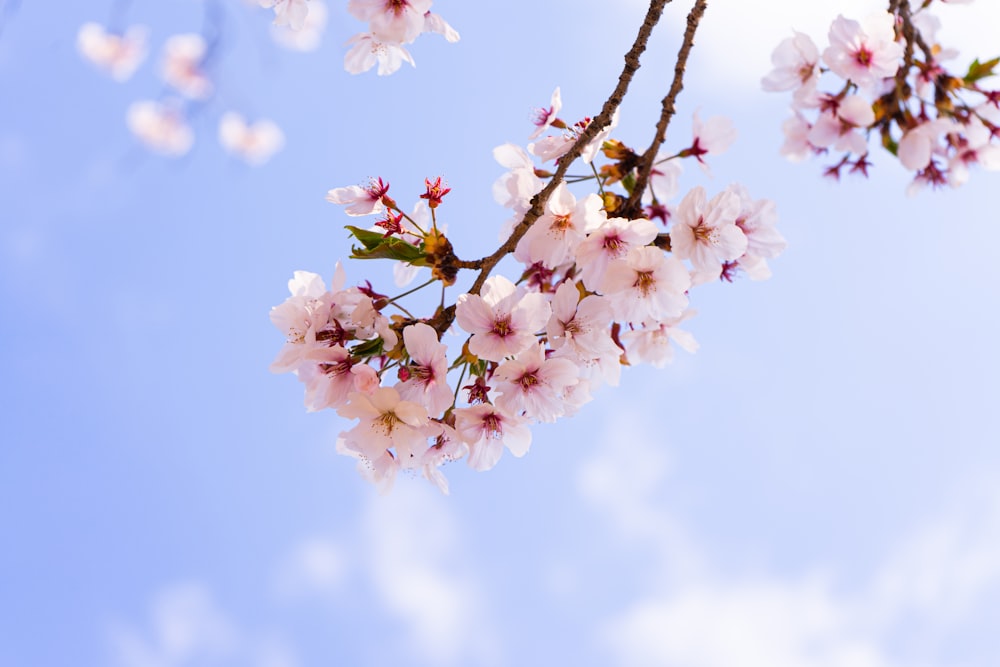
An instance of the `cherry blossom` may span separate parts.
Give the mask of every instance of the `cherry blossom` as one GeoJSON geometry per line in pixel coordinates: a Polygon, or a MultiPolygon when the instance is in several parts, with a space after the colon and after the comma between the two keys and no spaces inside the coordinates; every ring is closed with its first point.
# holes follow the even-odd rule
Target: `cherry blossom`
{"type": "Polygon", "coordinates": [[[122,82],[129,79],[147,55],[148,30],[143,26],[131,26],[122,34],[108,33],[102,25],[89,21],[80,27],[77,38],[77,48],[83,57],[117,81],[122,82]]]}
{"type": "Polygon", "coordinates": [[[383,199],[389,188],[389,183],[383,183],[382,178],[371,179],[367,187],[355,186],[342,187],[329,190],[326,197],[327,201],[336,204],[346,205],[345,213],[351,216],[361,216],[380,213],[385,209],[383,199]]]}
{"type": "Polygon", "coordinates": [[[904,50],[895,40],[894,22],[893,15],[886,12],[868,16],[862,23],[840,16],[832,23],[829,33],[830,46],[823,52],[823,60],[834,73],[853,82],[864,90],[872,90],[881,79],[894,76],[899,67],[899,60],[904,50]]]}
{"type": "Polygon", "coordinates": [[[656,226],[649,220],[643,218],[632,220],[621,218],[609,218],[602,222],[600,226],[590,232],[586,239],[578,245],[576,255],[576,261],[585,284],[602,289],[604,275],[611,261],[626,257],[631,248],[644,246],[652,242],[657,234],[656,226]]]}
{"type": "Polygon", "coordinates": [[[508,413],[493,405],[482,404],[455,410],[455,429],[469,446],[468,465],[476,470],[483,471],[493,468],[501,457],[505,446],[515,457],[523,457],[527,452],[531,443],[531,432],[525,419],[508,413]]]}
{"type": "Polygon", "coordinates": [[[410,43],[424,30],[424,17],[430,8],[433,0],[349,0],[347,10],[358,20],[369,22],[371,32],[382,41],[400,43],[410,43]]]}
{"type": "Polygon", "coordinates": [[[562,399],[564,390],[578,381],[579,374],[575,363],[563,358],[546,359],[544,345],[538,344],[530,347],[519,354],[513,359],[505,362],[498,367],[494,375],[500,395],[494,403],[500,408],[512,414],[522,414],[527,417],[542,422],[553,422],[564,413],[562,399]]]}
{"type": "Polygon", "coordinates": [[[518,354],[532,345],[535,339],[534,334],[543,328],[551,313],[551,308],[543,295],[536,293],[527,293],[503,276],[494,276],[487,280],[480,295],[464,294],[458,297],[456,309],[456,321],[461,328],[472,334],[469,344],[470,351],[479,357],[491,361],[500,361],[505,357],[518,354]]]}
{"type": "Polygon", "coordinates": [[[448,363],[446,355],[447,347],[439,342],[436,331],[425,323],[419,323],[406,327],[403,331],[404,345],[410,358],[410,363],[401,368],[400,375],[403,380],[398,388],[401,397],[424,406],[432,416],[439,414],[452,405],[452,391],[447,382],[448,363]]]}
{"type": "Polygon", "coordinates": [[[202,68],[208,47],[204,37],[195,33],[173,35],[165,43],[161,72],[165,82],[186,97],[194,99],[205,99],[212,91],[212,83],[202,68]]]}
{"type": "Polygon", "coordinates": [[[707,165],[701,157],[705,155],[717,155],[726,151],[736,138],[736,131],[730,119],[722,116],[713,116],[706,121],[702,122],[697,112],[693,114],[692,127],[693,142],[690,147],[681,152],[681,156],[692,156],[696,158],[703,169],[708,170],[707,165]]]}
{"type": "Polygon", "coordinates": [[[546,203],[546,212],[528,231],[522,238],[514,252],[514,258],[528,265],[538,262],[550,268],[554,268],[571,259],[576,248],[585,237],[585,229],[597,227],[604,219],[601,210],[603,205],[599,196],[592,193],[579,202],[564,184],[560,185],[546,203]]]}
{"type": "Polygon", "coordinates": [[[284,135],[280,128],[273,122],[269,120],[259,120],[252,124],[248,124],[240,114],[233,112],[228,112],[222,116],[219,126],[219,139],[224,148],[231,153],[240,157],[249,164],[257,166],[265,163],[284,146],[284,135]]]}
{"type": "Polygon", "coordinates": [[[819,77],[819,51],[812,39],[808,35],[796,31],[794,37],[784,40],[774,51],[771,58],[775,69],[761,80],[764,91],[783,91],[794,90],[796,101],[807,95],[816,87],[819,77]]]}
{"type": "Polygon", "coordinates": [[[557,115],[562,108],[562,104],[560,88],[556,87],[552,94],[549,107],[537,109],[533,121],[536,126],[535,130],[528,138],[534,140],[547,130],[553,123],[557,119],[557,115]]]}
{"type": "Polygon", "coordinates": [[[275,14],[274,25],[279,26],[287,26],[294,30],[301,30],[305,23],[308,15],[311,11],[310,0],[258,0],[260,6],[264,8],[273,8],[275,14]]]}
{"type": "Polygon", "coordinates": [[[622,333],[621,338],[627,344],[629,361],[647,363],[660,369],[674,360],[674,353],[671,342],[690,353],[697,352],[698,344],[690,332],[678,328],[679,324],[695,315],[696,311],[687,308],[680,316],[667,318],[662,321],[645,323],[639,328],[622,333]]]}
{"type": "Polygon", "coordinates": [[[390,387],[381,387],[368,394],[356,392],[350,394],[348,402],[336,410],[344,418],[361,420],[358,424],[341,435],[345,448],[356,452],[371,461],[377,460],[389,450],[394,448],[397,465],[414,468],[423,455],[430,432],[427,411],[423,406],[401,399],[397,389],[390,387]]]}
{"type": "Polygon", "coordinates": [[[412,66],[416,65],[410,53],[400,45],[381,40],[373,33],[361,33],[351,38],[347,43],[353,45],[346,54],[344,62],[346,71],[353,74],[358,74],[368,71],[378,63],[377,74],[381,76],[392,74],[400,68],[403,62],[407,62],[412,66]]]}
{"type": "Polygon", "coordinates": [[[133,103],[128,109],[126,121],[129,128],[136,137],[151,150],[167,156],[178,157],[187,153],[193,144],[194,135],[184,116],[175,105],[146,100],[133,103]]]}
{"type": "Polygon", "coordinates": [[[681,202],[674,217],[670,232],[671,248],[677,258],[690,260],[695,271],[694,280],[695,284],[718,278],[722,270],[722,262],[736,259],[743,255],[747,247],[747,238],[736,223],[741,208],[739,196],[731,191],[723,191],[707,202],[704,188],[699,186],[690,191],[681,202]]]}
{"type": "Polygon", "coordinates": [[[285,48],[298,51],[314,51],[319,47],[328,19],[328,10],[324,0],[308,0],[307,13],[301,24],[296,28],[289,22],[277,23],[277,19],[271,30],[272,37],[276,43],[285,48]]]}
{"type": "Polygon", "coordinates": [[[609,266],[604,282],[604,289],[609,297],[613,314],[616,319],[628,322],[639,322],[679,316],[688,303],[685,292],[691,285],[691,279],[686,269],[677,257],[666,255],[656,247],[645,246],[631,249],[625,259],[615,261],[609,266]]]}

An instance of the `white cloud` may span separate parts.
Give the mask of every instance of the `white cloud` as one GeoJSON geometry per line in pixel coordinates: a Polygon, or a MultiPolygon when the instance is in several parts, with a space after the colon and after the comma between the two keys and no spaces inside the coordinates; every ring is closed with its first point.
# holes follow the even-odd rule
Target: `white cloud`
{"type": "MultiPolygon", "coordinates": [[[[771,68],[770,55],[779,42],[792,35],[794,30],[807,33],[823,50],[830,24],[839,13],[855,20],[886,9],[886,2],[879,0],[841,0],[825,3],[804,2],[800,0],[764,0],[752,3],[741,0],[717,0],[710,3],[699,29],[694,58],[707,64],[713,73],[713,81],[739,91],[760,90],[759,81],[771,68]]],[[[936,2],[932,13],[942,19],[943,28],[939,36],[945,45],[960,49],[967,64],[973,57],[988,58],[998,54],[995,25],[1000,25],[1000,2],[978,2],[968,6],[943,6],[936,2]]],[[[689,2],[669,8],[679,16],[689,10],[689,2]]]]}
{"type": "Polygon", "coordinates": [[[311,538],[303,541],[294,547],[282,563],[278,566],[275,578],[275,586],[278,596],[286,598],[296,598],[317,595],[332,595],[337,593],[343,584],[348,571],[347,556],[340,545],[331,540],[322,538],[311,538]]]}
{"type": "Polygon", "coordinates": [[[848,588],[833,586],[834,577],[824,568],[787,578],[776,573],[730,574],[719,570],[703,547],[668,510],[654,491],[668,483],[664,437],[638,405],[633,413],[619,412],[619,419],[608,424],[601,451],[580,466],[578,477],[581,495],[606,514],[609,524],[618,528],[623,541],[652,551],[648,567],[635,569],[636,581],[649,582],[648,593],[607,617],[597,636],[614,657],[614,664],[623,666],[738,667],[886,667],[914,663],[892,653],[893,632],[912,637],[916,628],[930,628],[932,638],[922,637],[929,654],[921,657],[924,665],[950,664],[933,658],[948,629],[973,616],[986,594],[1000,587],[1000,484],[995,476],[965,490],[949,509],[910,536],[902,535],[897,548],[868,582],[848,588]]]}
{"type": "Polygon", "coordinates": [[[148,632],[143,632],[130,625],[118,622],[110,627],[109,640],[116,664],[122,667],[194,667],[198,665],[240,664],[255,667],[297,667],[297,662],[289,649],[275,638],[258,639],[241,631],[225,611],[220,608],[208,588],[199,583],[188,582],[168,586],[156,594],[151,601],[148,632]]]}
{"type": "Polygon", "coordinates": [[[363,523],[369,550],[369,574],[385,608],[407,625],[407,640],[412,650],[428,662],[436,665],[459,664],[495,664],[498,660],[496,639],[493,635],[482,595],[462,555],[457,529],[449,506],[434,489],[420,485],[398,485],[390,496],[371,498],[363,523]]]}

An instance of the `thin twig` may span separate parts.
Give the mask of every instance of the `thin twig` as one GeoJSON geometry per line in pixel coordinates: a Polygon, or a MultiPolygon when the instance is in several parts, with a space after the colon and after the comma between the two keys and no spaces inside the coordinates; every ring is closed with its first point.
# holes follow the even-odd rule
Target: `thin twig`
{"type": "Polygon", "coordinates": [[[641,158],[637,171],[636,181],[629,198],[623,208],[624,217],[631,218],[639,217],[641,206],[641,197],[646,188],[659,148],[663,144],[670,121],[675,114],[675,102],[683,87],[683,78],[690,53],[693,46],[695,33],[707,6],[707,0],[697,0],[687,17],[687,24],[683,41],[676,60],[674,76],[669,92],[662,100],[661,113],[653,140],[641,158]]]}
{"type": "Polygon", "coordinates": [[[585,129],[570,149],[558,161],[558,169],[546,186],[532,198],[530,207],[505,243],[492,254],[469,264],[473,265],[481,271],[469,290],[469,294],[478,294],[494,267],[508,254],[512,253],[520,240],[531,226],[543,213],[546,202],[563,179],[570,166],[597,134],[610,123],[612,116],[623,100],[633,77],[640,66],[639,58],[645,49],[651,33],[661,16],[665,5],[672,0],[652,0],[643,23],[631,48],[624,58],[625,63],[615,89],[605,102],[601,111],[585,129]]]}

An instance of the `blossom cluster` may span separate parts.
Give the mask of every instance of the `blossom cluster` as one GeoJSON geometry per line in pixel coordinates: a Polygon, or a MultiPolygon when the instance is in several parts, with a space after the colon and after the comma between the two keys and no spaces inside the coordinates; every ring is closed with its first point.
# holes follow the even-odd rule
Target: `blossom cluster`
{"type": "Polygon", "coordinates": [[[1000,90],[984,87],[984,80],[992,76],[1000,59],[972,62],[962,75],[952,73],[945,65],[958,54],[937,41],[940,21],[927,11],[933,0],[926,0],[915,10],[907,0],[891,0],[888,11],[857,21],[839,15],[830,25],[828,45],[821,51],[809,36],[800,32],[782,42],[771,56],[775,68],[761,82],[766,91],[791,91],[793,116],[784,123],[785,142],[780,152],[796,162],[812,154],[836,153],[835,161],[825,169],[827,174],[838,178],[843,169],[868,175],[870,142],[873,137],[915,175],[908,192],[912,193],[926,185],[956,187],[966,182],[974,164],[990,170],[1000,169],[1000,90]]]}
{"type": "MultiPolygon", "coordinates": [[[[171,35],[163,43],[159,66],[159,76],[165,86],[165,92],[155,99],[141,99],[132,103],[126,111],[126,125],[136,138],[150,151],[164,156],[179,157],[188,153],[195,142],[195,132],[189,121],[195,111],[202,110],[216,92],[216,83],[212,75],[214,60],[218,54],[218,33],[214,30],[206,34],[190,32],[171,35]]],[[[119,82],[125,82],[136,72],[148,55],[148,31],[144,26],[133,25],[122,31],[110,30],[95,22],[88,22],[81,27],[77,36],[77,47],[83,58],[119,82]]],[[[267,118],[249,122],[240,112],[229,109],[219,116],[217,131],[218,141],[227,152],[251,165],[262,165],[284,146],[284,134],[277,124],[267,118]]],[[[206,3],[206,17],[209,25],[218,20],[206,3]]]]}
{"type": "MultiPolygon", "coordinates": [[[[404,45],[413,43],[420,34],[428,32],[441,34],[450,42],[458,42],[459,34],[438,15],[429,11],[433,0],[349,0],[347,10],[357,19],[368,23],[368,30],[352,37],[348,42],[351,46],[344,60],[345,70],[353,74],[365,72],[378,65],[378,75],[393,74],[405,61],[415,66],[413,58],[404,45]]],[[[326,12],[319,0],[258,0],[260,7],[273,8],[275,25],[287,27],[292,34],[302,31],[313,34],[325,24],[326,12]]],[[[315,40],[311,37],[300,42],[311,44],[315,40]]]]}
{"type": "MultiPolygon", "coordinates": [[[[227,10],[217,3],[205,2],[205,31],[171,35],[164,41],[158,71],[167,91],[157,98],[135,101],[126,112],[126,124],[135,137],[150,151],[164,156],[179,157],[188,153],[194,144],[195,134],[191,121],[194,115],[204,112],[220,84],[214,74],[220,54],[220,40],[223,24],[232,25],[222,17],[227,10]]],[[[347,8],[353,16],[368,23],[368,31],[351,37],[345,59],[345,69],[352,73],[364,72],[378,64],[378,75],[395,73],[404,61],[414,65],[413,58],[404,46],[426,31],[441,34],[450,42],[459,41],[459,34],[438,15],[429,11],[433,0],[349,0],[347,8]]],[[[118,82],[128,81],[148,57],[149,50],[149,30],[139,24],[122,29],[112,29],[95,22],[86,22],[77,34],[77,48],[83,58],[118,82]]],[[[310,51],[319,46],[329,13],[323,0],[248,0],[247,6],[271,8],[274,13],[271,35],[276,43],[291,50],[310,51]]],[[[251,165],[262,165],[284,146],[284,132],[269,118],[249,122],[241,112],[229,109],[218,116],[217,138],[225,150],[251,165]]],[[[121,17],[116,17],[109,24],[121,23],[121,17]]]]}
{"type": "Polygon", "coordinates": [[[305,405],[310,411],[331,409],[356,423],[338,437],[337,450],[359,460],[359,471],[385,490],[401,469],[418,472],[447,492],[441,464],[463,458],[477,471],[494,468],[505,450],[522,457],[531,444],[530,425],[574,415],[602,385],[618,385],[624,364],[647,363],[660,368],[672,360],[675,345],[692,353],[698,345],[681,324],[692,316],[689,291],[695,286],[744,271],[752,280],[769,276],[767,261],[785,249],[772,201],[753,199],[742,186],[732,185],[711,196],[700,185],[691,189],[676,203],[681,158],[693,158],[703,164],[706,157],[726,150],[735,133],[723,117],[695,122],[692,143],[675,154],[658,157],[644,192],[635,193],[639,155],[612,137],[613,123],[585,147],[582,158],[594,167],[593,174],[550,184],[551,174],[534,161],[559,161],[592,119],[569,125],[557,117],[561,102],[557,89],[549,108],[539,112],[533,140],[550,128],[563,130],[522,147],[505,143],[493,155],[507,171],[494,183],[494,199],[515,214],[501,234],[501,255],[509,252],[520,265],[513,277],[489,274],[495,264],[458,259],[437,216],[449,190],[439,178],[428,179],[413,214],[405,213],[389,194],[389,184],[379,177],[366,184],[332,189],[326,197],[352,217],[377,216],[370,228],[347,227],[357,242],[352,259],[392,259],[402,267],[397,282],[412,280],[413,267],[430,268],[429,281],[390,299],[370,286],[348,287],[340,265],[328,290],[319,275],[298,271],[289,283],[291,297],[271,311],[271,320],[287,338],[271,370],[295,373],[305,386],[305,405]],[[430,316],[416,317],[400,300],[434,283],[440,283],[441,303],[430,316]],[[447,308],[445,296],[462,270],[479,271],[479,278],[447,308]],[[541,215],[524,225],[537,193],[554,184],[541,215]],[[627,210],[628,196],[641,195],[642,204],[634,214],[627,210]],[[573,183],[595,186],[579,196],[570,188],[573,183]],[[594,163],[601,155],[609,161],[598,169],[594,163]]]}

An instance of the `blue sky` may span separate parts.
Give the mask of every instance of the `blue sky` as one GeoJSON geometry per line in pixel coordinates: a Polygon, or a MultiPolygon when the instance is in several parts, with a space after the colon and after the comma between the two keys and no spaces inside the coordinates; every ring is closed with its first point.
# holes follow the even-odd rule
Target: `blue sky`
{"type": "MultiPolygon", "coordinates": [[[[349,250],[343,213],[323,199],[327,190],[383,175],[401,203],[415,201],[425,176],[444,175],[453,189],[441,211],[460,256],[487,253],[508,212],[492,202],[493,146],[527,141],[530,111],[561,85],[567,118],[594,113],[611,88],[644,9],[641,2],[508,3],[500,9],[441,0],[433,5],[463,36],[457,45],[428,34],[412,45],[417,65],[386,78],[342,72],[342,43],[361,27],[335,2],[322,49],[312,54],[288,53],[269,43],[267,11],[229,1],[215,70],[218,92],[195,116],[196,147],[180,160],[149,155],[130,137],[123,118],[132,100],[160,96],[156,50],[170,34],[200,30],[203,8],[199,0],[133,1],[126,21],[151,27],[152,56],[131,81],[118,85],[83,63],[75,51],[75,32],[84,21],[108,21],[111,1],[50,7],[23,2],[0,35],[0,276],[4,422],[0,461],[0,665],[121,667],[555,664],[702,667],[988,667],[1000,651],[1000,456],[996,431],[998,317],[996,174],[977,172],[963,189],[904,197],[907,175],[889,160],[877,159],[871,180],[823,181],[818,163],[791,165],[777,156],[786,99],[758,91],[770,48],[797,26],[819,38],[837,10],[775,1],[765,17],[732,0],[711,3],[667,145],[687,146],[691,113],[732,116],[741,138],[712,164],[712,179],[687,164],[681,185],[719,191],[733,180],[776,202],[789,247],[768,282],[710,285],[695,292],[691,328],[702,348],[664,369],[630,368],[575,418],[537,428],[526,458],[505,457],[489,474],[449,465],[450,497],[417,479],[401,478],[390,496],[379,496],[332,447],[345,423],[333,414],[306,414],[296,379],[267,372],[283,338],[267,319],[295,269],[329,275],[349,250]],[[217,118],[231,108],[277,121],[288,145],[263,168],[249,168],[226,154],[214,141],[217,118]]],[[[622,112],[619,139],[645,144],[670,77],[686,6],[670,6],[622,112]]],[[[997,9],[982,2],[949,9],[944,36],[969,58],[994,56],[984,25],[996,25],[997,9]]],[[[389,276],[388,267],[347,265],[349,281],[389,276]]],[[[844,2],[842,11],[858,16],[880,3],[844,2]]]]}

